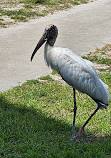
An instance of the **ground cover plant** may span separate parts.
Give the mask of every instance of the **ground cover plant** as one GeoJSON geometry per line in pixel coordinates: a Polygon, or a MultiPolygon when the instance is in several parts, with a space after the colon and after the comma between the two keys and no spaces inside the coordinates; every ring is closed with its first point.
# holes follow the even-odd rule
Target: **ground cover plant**
{"type": "Polygon", "coordinates": [[[0,27],[6,27],[10,25],[14,24],[18,22],[23,22],[28,21],[28,20],[33,18],[37,18],[41,16],[44,16],[50,13],[53,14],[54,11],[59,10],[65,9],[70,7],[74,5],[77,5],[82,3],[86,3],[89,1],[87,0],[4,0],[0,1],[0,27]]]}
{"type": "MultiPolygon", "coordinates": [[[[111,158],[111,123],[110,125],[111,100],[109,106],[106,110],[99,110],[92,120],[89,123],[86,127],[87,134],[82,136],[81,138],[75,141],[71,141],[72,128],[73,114],[73,95],[72,88],[62,81],[58,75],[54,71],[51,75],[45,76],[37,80],[30,80],[19,86],[0,94],[0,157],[7,158],[43,158],[82,158],[111,158]]],[[[86,120],[96,107],[96,105],[87,95],[77,92],[77,103],[78,111],[77,109],[76,128],[76,133],[81,126],[86,120]]],[[[108,72],[103,66],[104,71],[100,72],[100,77],[105,83],[109,85],[109,91],[111,94],[111,72],[108,68],[108,72]]],[[[111,54],[106,50],[105,54],[111,54]]],[[[98,50],[97,57],[101,50],[98,50]]]]}
{"type": "Polygon", "coordinates": [[[87,54],[88,55],[83,56],[84,59],[87,59],[91,61],[96,63],[96,64],[100,65],[99,71],[104,71],[102,72],[106,71],[111,72],[111,44],[109,44],[105,45],[102,49],[97,49],[95,52],[87,54]]]}

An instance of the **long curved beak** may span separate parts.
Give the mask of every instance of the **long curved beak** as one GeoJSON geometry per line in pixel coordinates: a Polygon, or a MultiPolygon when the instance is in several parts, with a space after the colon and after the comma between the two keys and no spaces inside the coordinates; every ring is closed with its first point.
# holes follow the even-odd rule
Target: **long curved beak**
{"type": "Polygon", "coordinates": [[[33,58],[38,49],[45,43],[46,39],[46,38],[43,37],[45,36],[42,36],[34,50],[31,56],[31,62],[33,58]]]}

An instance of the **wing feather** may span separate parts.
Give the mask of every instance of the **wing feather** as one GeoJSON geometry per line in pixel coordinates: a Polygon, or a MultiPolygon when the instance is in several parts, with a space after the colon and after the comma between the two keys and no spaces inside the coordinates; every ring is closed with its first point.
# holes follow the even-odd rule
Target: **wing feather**
{"type": "Polygon", "coordinates": [[[108,95],[108,93],[105,87],[105,84],[102,83],[97,74],[94,68],[87,63],[80,57],[76,56],[72,58],[72,55],[64,54],[63,56],[63,54],[59,56],[58,66],[59,72],[63,79],[70,85],[79,91],[87,94],[92,98],[96,100],[100,100],[103,103],[107,104],[109,100],[108,95]]]}
{"type": "MultiPolygon", "coordinates": [[[[65,81],[70,85],[80,91],[84,93],[88,93],[89,92],[90,94],[90,91],[94,91],[94,90],[96,87],[95,76],[89,68],[87,69],[86,70],[85,63],[81,64],[77,62],[78,61],[71,58],[71,57],[65,54],[64,53],[64,58],[63,55],[60,57],[60,62],[58,63],[59,71],[59,72],[65,81]]],[[[82,60],[81,62],[83,62],[82,60]]]]}
{"type": "Polygon", "coordinates": [[[87,61],[82,58],[81,57],[70,50],[66,48],[54,47],[50,47],[50,46],[46,44],[45,51],[45,58],[47,65],[51,67],[53,69],[57,70],[58,72],[65,81],[74,88],[81,92],[88,94],[89,96],[95,100],[101,101],[104,104],[108,104],[109,100],[109,94],[106,88],[107,87],[99,78],[91,62],[87,60],[87,61]]]}

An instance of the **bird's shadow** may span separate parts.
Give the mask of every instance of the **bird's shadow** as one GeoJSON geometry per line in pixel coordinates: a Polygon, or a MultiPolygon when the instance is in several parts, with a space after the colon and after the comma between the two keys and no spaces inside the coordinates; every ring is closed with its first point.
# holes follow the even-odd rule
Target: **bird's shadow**
{"type": "MultiPolygon", "coordinates": [[[[53,155],[55,151],[56,155],[59,155],[60,153],[62,154],[67,150],[68,153],[74,151],[78,151],[78,147],[80,147],[82,153],[82,150],[86,150],[84,148],[87,143],[93,148],[87,150],[92,150],[97,144],[100,145],[99,148],[104,148],[100,150],[105,150],[106,143],[110,143],[111,146],[110,140],[111,138],[110,136],[103,136],[95,137],[93,133],[89,133],[88,136],[84,136],[79,139],[75,141],[72,141],[71,138],[72,129],[72,125],[58,119],[51,117],[48,116],[40,110],[32,108],[28,108],[23,105],[15,105],[11,103],[2,96],[0,98],[0,115],[1,119],[0,123],[1,129],[0,131],[1,135],[1,146],[0,153],[2,157],[8,157],[8,155],[13,155],[18,153],[22,156],[20,157],[24,157],[25,153],[28,153],[30,155],[33,153],[38,154],[43,156],[41,157],[45,157],[44,154],[53,155]]],[[[76,132],[78,131],[80,127],[76,125],[76,132]]],[[[106,151],[109,155],[108,149],[106,151]]]]}

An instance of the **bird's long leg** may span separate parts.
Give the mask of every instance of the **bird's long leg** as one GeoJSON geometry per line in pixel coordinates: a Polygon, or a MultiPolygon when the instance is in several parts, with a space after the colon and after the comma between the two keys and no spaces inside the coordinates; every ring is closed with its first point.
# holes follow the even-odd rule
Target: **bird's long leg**
{"type": "Polygon", "coordinates": [[[73,92],[74,104],[73,112],[74,112],[73,124],[72,133],[72,139],[76,138],[75,137],[75,124],[76,112],[77,109],[76,102],[75,89],[73,87],[73,92]]]}
{"type": "Polygon", "coordinates": [[[100,106],[97,107],[97,108],[91,115],[84,124],[79,130],[79,132],[77,134],[76,138],[81,136],[82,132],[83,132],[85,127],[90,120],[96,113],[100,108],[100,106]]]}

